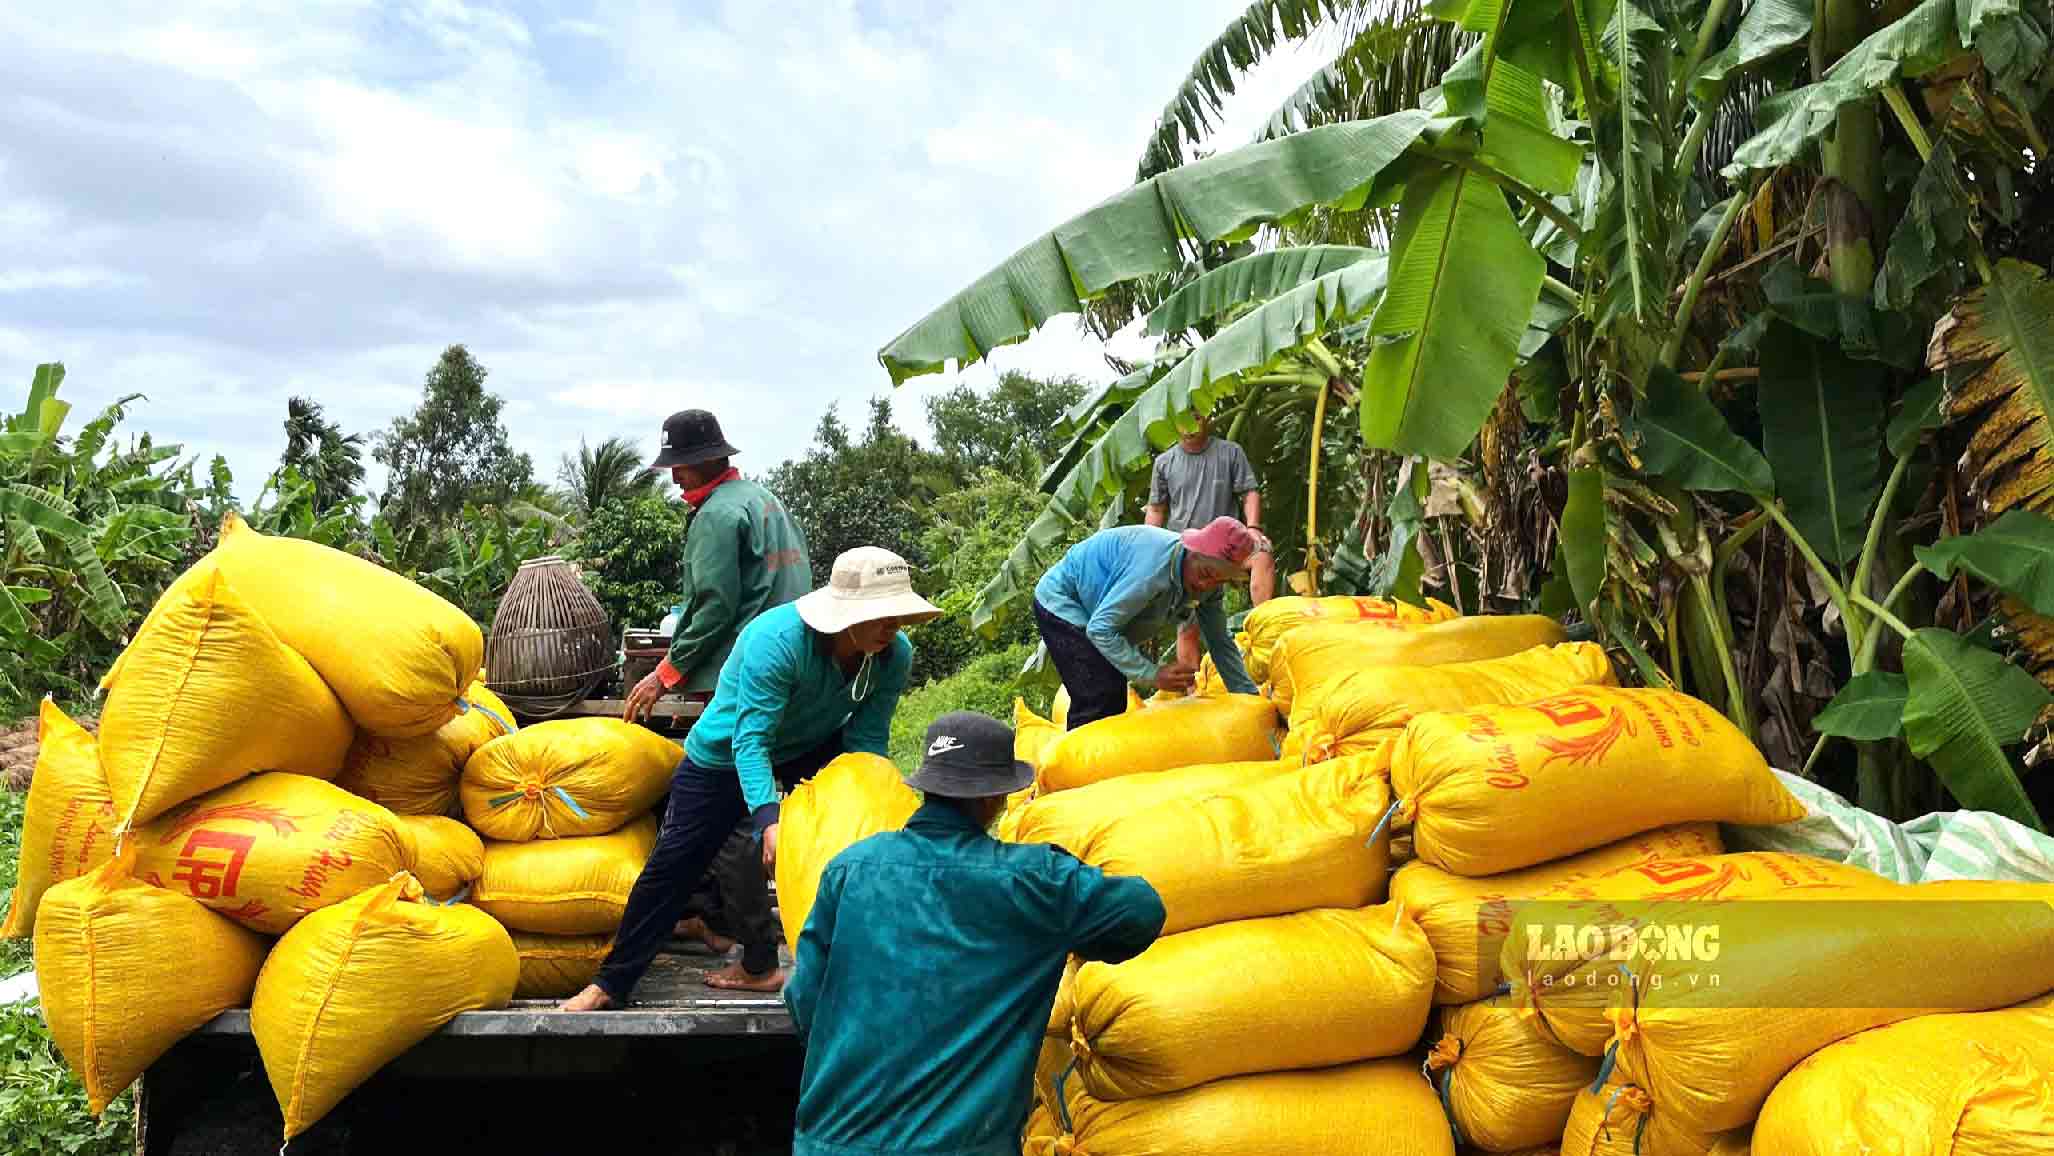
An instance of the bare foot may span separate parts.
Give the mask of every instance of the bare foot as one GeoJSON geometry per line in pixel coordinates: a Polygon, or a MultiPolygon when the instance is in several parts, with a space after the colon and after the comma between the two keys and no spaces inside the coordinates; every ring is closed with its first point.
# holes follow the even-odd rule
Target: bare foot
{"type": "Polygon", "coordinates": [[[588,986],[576,996],[560,1003],[557,1010],[569,1012],[597,1011],[610,1009],[616,1006],[612,997],[600,986],[594,984],[588,986]]]}
{"type": "Polygon", "coordinates": [[[707,975],[704,981],[706,985],[717,989],[775,993],[782,989],[786,976],[781,967],[762,975],[753,974],[745,970],[741,962],[734,962],[717,972],[707,975]]]}
{"type": "Polygon", "coordinates": [[[703,918],[695,916],[678,921],[673,930],[675,938],[700,941],[716,954],[724,955],[736,945],[736,941],[713,931],[703,918]]]}

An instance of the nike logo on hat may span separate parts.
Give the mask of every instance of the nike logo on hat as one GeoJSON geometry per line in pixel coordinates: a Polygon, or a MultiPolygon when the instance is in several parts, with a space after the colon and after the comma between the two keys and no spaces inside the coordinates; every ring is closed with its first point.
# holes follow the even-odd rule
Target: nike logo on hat
{"type": "Polygon", "coordinates": [[[963,744],[956,738],[944,735],[938,737],[931,743],[926,752],[928,756],[932,757],[951,752],[962,748],[963,744]]]}

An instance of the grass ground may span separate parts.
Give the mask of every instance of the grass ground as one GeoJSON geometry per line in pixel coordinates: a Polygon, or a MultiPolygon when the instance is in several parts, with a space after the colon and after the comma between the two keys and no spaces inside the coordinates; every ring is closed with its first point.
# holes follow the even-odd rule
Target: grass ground
{"type": "MultiPolygon", "coordinates": [[[[125,1092],[98,1122],[88,1114],[83,1088],[65,1065],[50,1038],[36,1001],[0,1005],[0,1152],[22,1156],[111,1156],[134,1151],[132,1095],[125,1092]]],[[[0,789],[0,893],[10,903],[16,878],[25,795],[0,789]]],[[[30,942],[0,940],[0,979],[17,974],[32,967],[30,942]]]]}

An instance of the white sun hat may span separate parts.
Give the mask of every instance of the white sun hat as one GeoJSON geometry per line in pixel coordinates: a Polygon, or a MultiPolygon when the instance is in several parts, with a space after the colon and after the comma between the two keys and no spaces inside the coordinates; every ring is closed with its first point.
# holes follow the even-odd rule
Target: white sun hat
{"type": "Polygon", "coordinates": [[[810,628],[825,634],[837,634],[853,625],[889,618],[921,623],[938,617],[944,612],[914,592],[911,579],[912,569],[899,554],[877,547],[859,547],[841,553],[833,564],[829,584],[797,599],[797,613],[810,628]]]}

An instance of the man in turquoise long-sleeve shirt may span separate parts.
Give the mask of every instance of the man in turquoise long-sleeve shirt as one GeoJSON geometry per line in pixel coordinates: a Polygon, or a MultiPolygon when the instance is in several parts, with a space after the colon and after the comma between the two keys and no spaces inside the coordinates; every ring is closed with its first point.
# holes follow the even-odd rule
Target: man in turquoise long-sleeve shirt
{"type": "Polygon", "coordinates": [[[1068,954],[1117,964],[1151,945],[1166,920],[1162,899],[1144,879],[1106,875],[1052,845],[1003,844],[984,833],[1012,791],[1032,782],[1033,770],[1013,758],[1011,729],[986,716],[965,712],[946,715],[928,730],[927,757],[909,781],[926,799],[903,829],[862,840],[826,865],[784,995],[805,1048],[793,1156],[1016,1156],[1030,1104],[1035,1059],[1068,954]]]}
{"type": "Polygon", "coordinates": [[[761,838],[765,873],[775,866],[779,784],[792,786],[846,751],[887,755],[890,722],[911,670],[912,645],[899,627],[936,618],[942,612],[913,592],[908,564],[890,551],[864,546],[837,557],[828,586],[759,616],[741,631],[707,710],[689,733],[655,848],[631,892],[614,945],[593,984],[562,1005],[564,1011],[598,1010],[624,1003],[690,902],[690,891],[738,822],[750,815],[761,838]]]}
{"type": "Polygon", "coordinates": [[[1229,582],[1246,580],[1245,560],[1267,543],[1235,518],[1221,517],[1202,529],[1175,532],[1153,526],[1125,526],[1099,531],[1073,547],[1037,583],[1033,605],[1042,640],[1072,700],[1067,724],[1071,730],[1124,711],[1128,683],[1185,692],[1194,684],[1195,668],[1181,663],[1159,666],[1140,648],[1184,615],[1195,616],[1205,648],[1228,689],[1235,693],[1256,693],[1228,629],[1221,600],[1207,596],[1229,582]]]}

